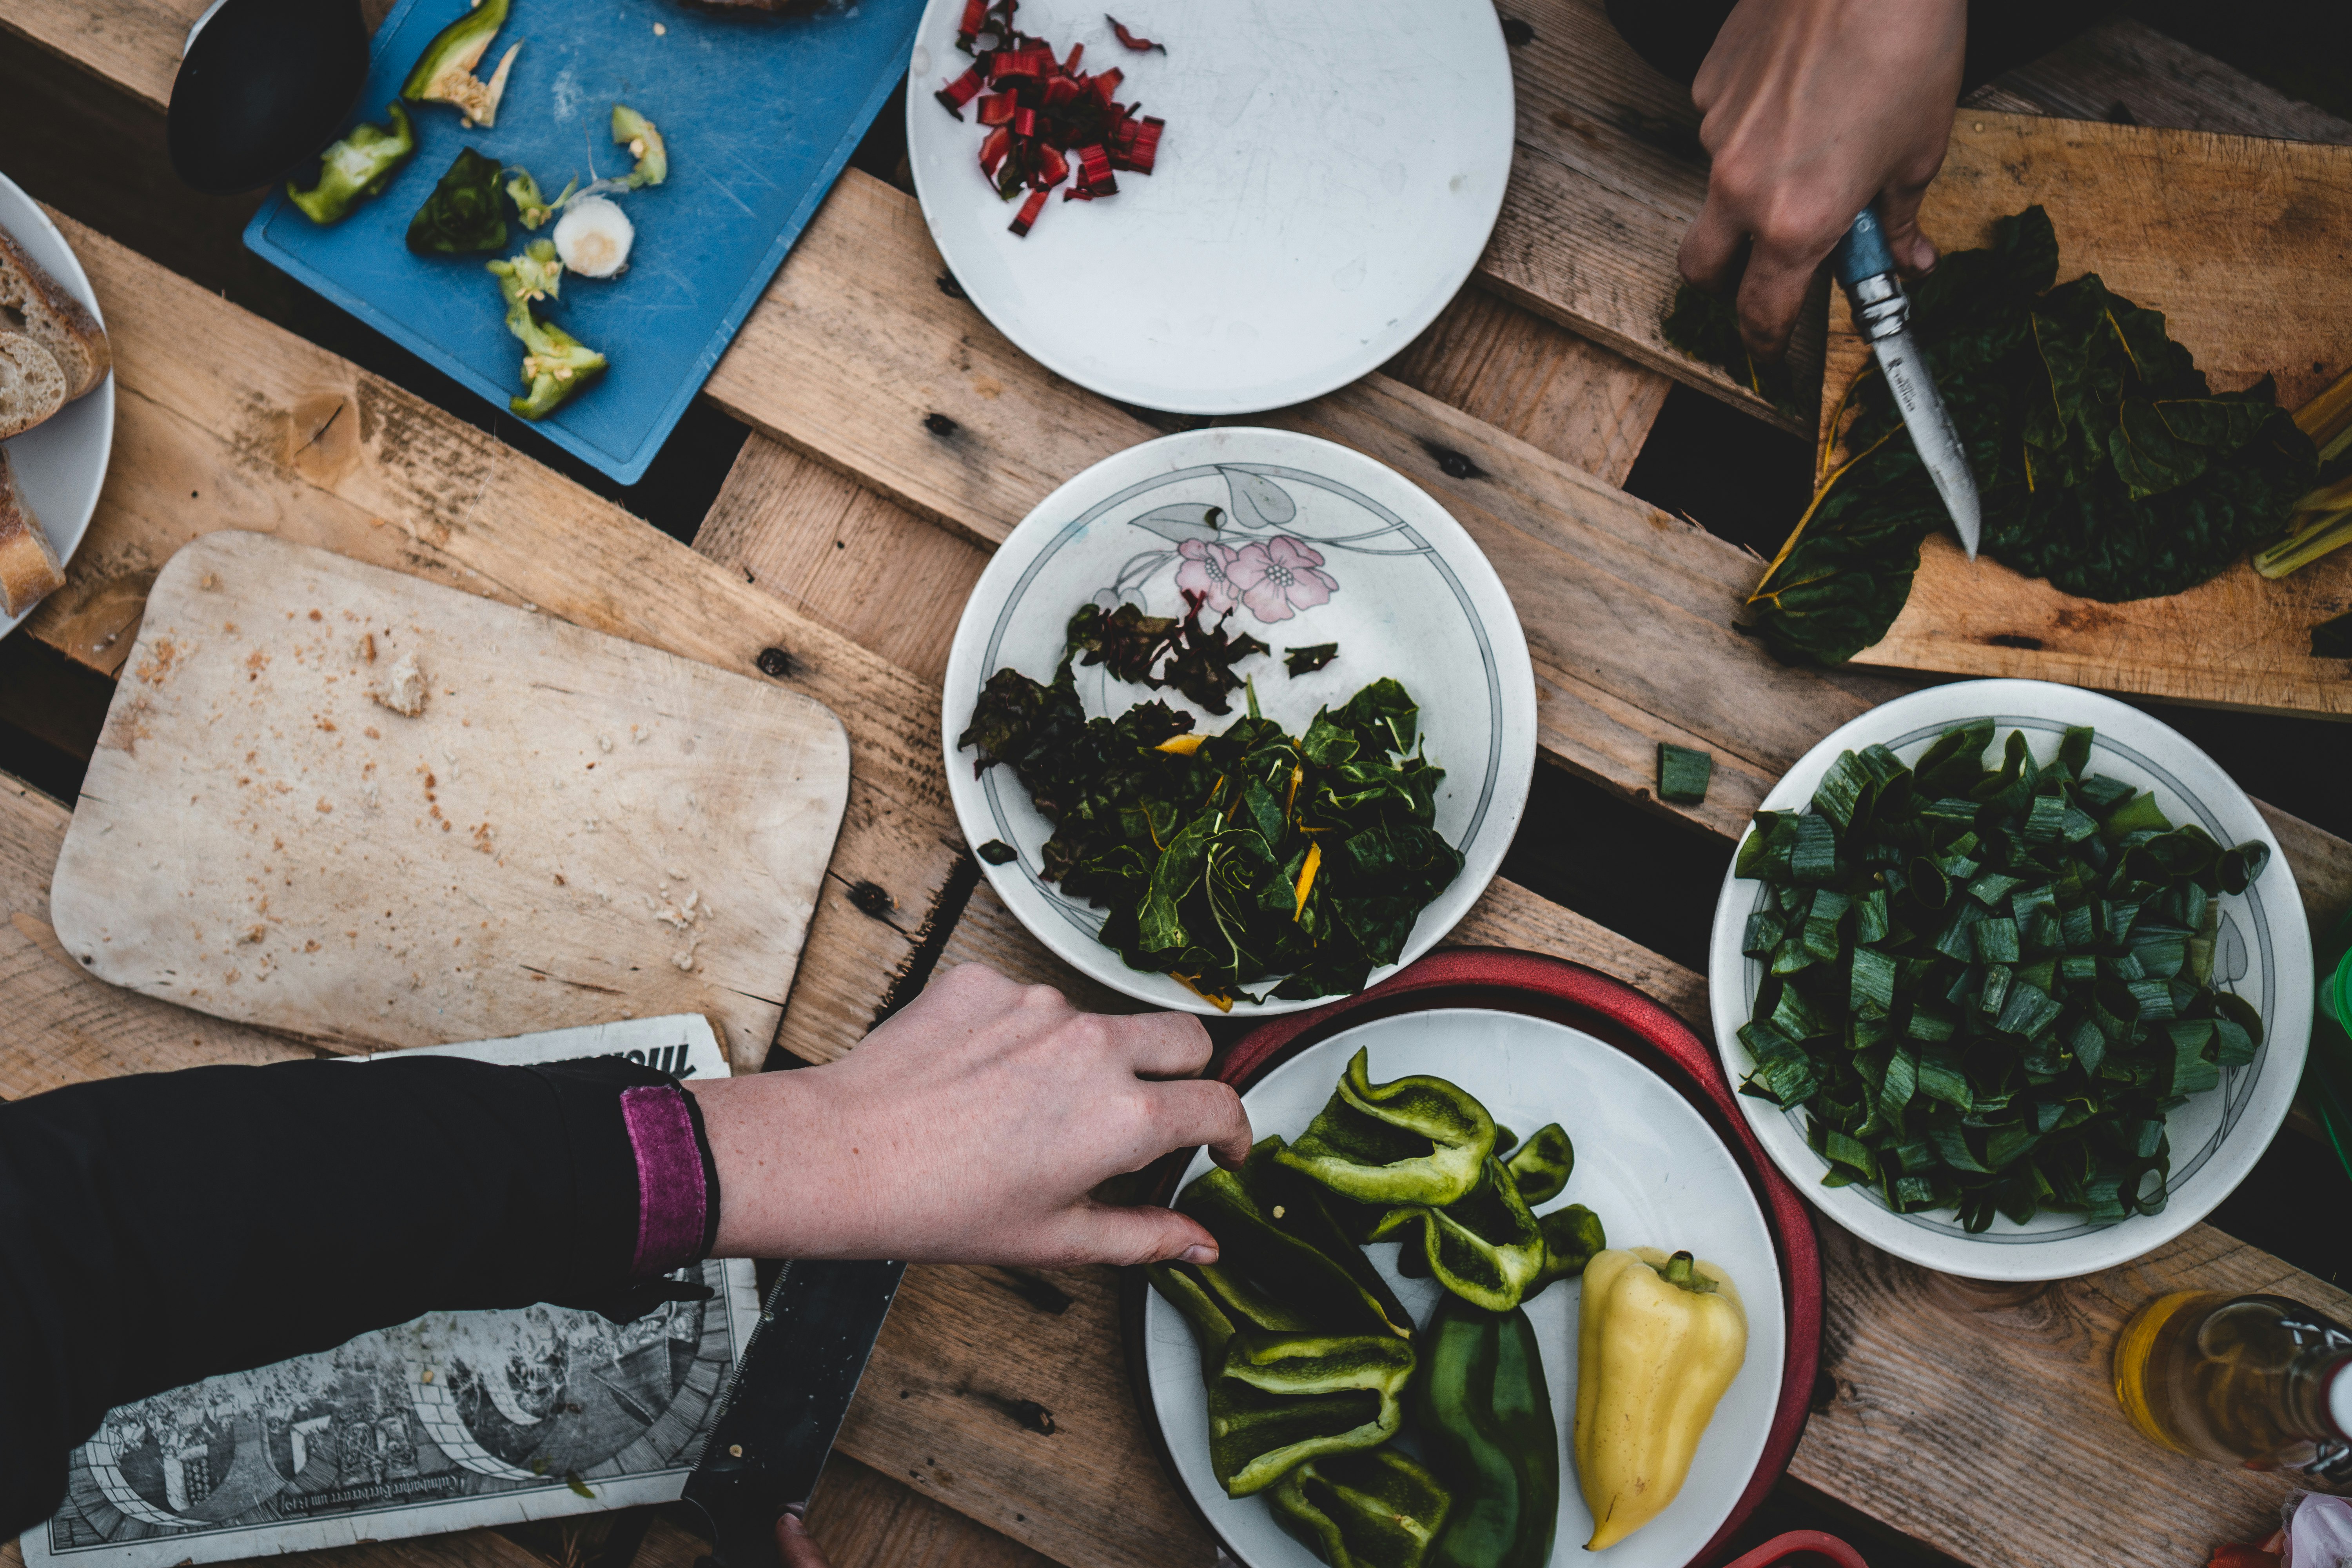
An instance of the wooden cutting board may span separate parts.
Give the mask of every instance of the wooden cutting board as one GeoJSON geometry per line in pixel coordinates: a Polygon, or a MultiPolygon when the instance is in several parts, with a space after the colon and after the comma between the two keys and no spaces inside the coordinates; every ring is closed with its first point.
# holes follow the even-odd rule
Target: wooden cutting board
{"type": "MultiPolygon", "coordinates": [[[[2060,280],[2091,270],[2136,303],[2158,310],[2218,390],[2238,390],[2272,373],[2284,407],[2297,407],[2352,366],[2352,148],[1962,110],[1944,167],[1923,203],[1922,226],[1947,251],[1989,244],[1993,221],[2038,202],[2049,211],[2061,247],[2060,280]]],[[[1948,532],[1928,541],[1906,607],[1883,640],[1856,661],[1967,675],[2030,677],[2161,698],[2263,710],[2352,716],[2352,663],[2310,657],[2309,627],[2352,606],[2352,552],[2340,552],[2277,583],[2242,564],[2180,595],[2114,605],[2074,597],[1988,560],[1970,565],[1948,532]]],[[[1823,418],[1868,357],[1842,295],[1832,303],[1823,418]]]]}
{"type": "Polygon", "coordinates": [[[837,719],[807,697],[553,619],[257,533],[224,530],[183,547],[159,574],[58,864],[51,903],[59,941],[100,979],[346,1050],[482,1038],[625,1017],[695,1011],[711,1019],[739,1071],[759,1068],[773,1037],[846,801],[848,745],[837,719]],[[412,660],[424,679],[421,710],[404,713],[401,679],[412,660]]]}

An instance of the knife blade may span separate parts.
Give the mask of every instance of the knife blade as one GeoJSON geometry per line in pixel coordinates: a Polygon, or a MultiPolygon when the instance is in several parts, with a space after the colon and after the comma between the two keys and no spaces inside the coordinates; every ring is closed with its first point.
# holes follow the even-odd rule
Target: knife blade
{"type": "Polygon", "coordinates": [[[713,1559],[722,1568],[775,1568],[775,1522],[788,1508],[804,1504],[812,1494],[903,1275],[904,1263],[883,1261],[787,1261],[721,1394],[719,1415],[682,1495],[709,1520],[713,1559]]]}
{"type": "Polygon", "coordinates": [[[1863,209],[1832,256],[1835,275],[1850,295],[1857,324],[1874,350],[1909,433],[1971,562],[1977,557],[1981,528],[1980,502],[1967,457],[1926,361],[1920,356],[1908,329],[1909,305],[1895,272],[1895,264],[1874,209],[1863,209]]]}

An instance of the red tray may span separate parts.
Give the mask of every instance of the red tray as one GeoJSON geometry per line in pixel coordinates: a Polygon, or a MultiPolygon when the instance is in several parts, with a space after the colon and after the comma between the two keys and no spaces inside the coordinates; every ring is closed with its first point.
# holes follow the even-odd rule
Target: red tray
{"type": "MultiPolygon", "coordinates": [[[[1541,1016],[1581,1030],[1622,1049],[1682,1093],[1717,1131],[1748,1176],[1774,1241],[1781,1275],[1788,1334],[1781,1390],[1763,1453],[1738,1504],[1692,1564],[1717,1563],[1735,1533],[1785,1471],[1804,1428],[1818,1369],[1822,1319],[1822,1273],[1811,1208],[1766,1157],[1741,1113],[1712,1049],[1680,1018],[1642,992],[1585,966],[1538,954],[1502,949],[1452,949],[1425,957],[1373,988],[1320,1009],[1273,1018],[1218,1055],[1212,1075],[1243,1091],[1298,1051],[1355,1025],[1407,1012],[1452,1007],[1480,1007],[1541,1016]]],[[[1142,1269],[1132,1268],[1122,1285],[1122,1321],[1130,1380],[1150,1441],[1172,1480],[1176,1474],[1160,1430],[1144,1363],[1142,1323],[1148,1284],[1142,1269]]],[[[1159,1163],[1151,1173],[1150,1202],[1168,1203],[1192,1152],[1184,1150],[1159,1163]]]]}

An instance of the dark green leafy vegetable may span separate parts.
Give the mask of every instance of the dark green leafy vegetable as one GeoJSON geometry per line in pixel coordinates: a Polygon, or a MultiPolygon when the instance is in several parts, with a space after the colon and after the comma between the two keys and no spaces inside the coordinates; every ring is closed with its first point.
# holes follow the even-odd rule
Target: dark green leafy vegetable
{"type": "Polygon", "coordinates": [[[502,165],[469,146],[462,149],[428,199],[413,218],[406,234],[407,248],[418,254],[459,254],[499,249],[505,245],[508,230],[500,201],[499,180],[502,165]]]}
{"type": "MultiPolygon", "coordinates": [[[[1459,874],[1463,857],[1434,830],[1434,792],[1445,774],[1417,751],[1417,705],[1394,679],[1373,681],[1339,710],[1323,709],[1298,738],[1252,710],[1220,734],[1192,740],[1192,717],[1155,702],[1134,706],[1116,719],[1087,719],[1076,693],[1074,655],[1066,657],[1050,687],[1006,668],[992,676],[958,744],[977,751],[976,769],[1007,763],[1056,831],[1043,850],[1042,874],[1066,893],[1109,910],[1100,939],[1135,969],[1169,973],[1215,1002],[1278,975],[1275,995],[1305,998],[1359,991],[1373,968],[1397,962],[1422,910],[1459,874]]],[[[1117,616],[1098,616],[1095,627],[1117,626],[1117,616]]]]}
{"type": "MultiPolygon", "coordinates": [[[[1951,254],[1911,289],[1913,330],[1967,451],[1983,505],[1983,552],[2068,593],[2110,602],[2173,594],[2208,579],[2281,527],[2315,477],[2315,447],[2275,401],[2269,378],[2242,392],[2213,394],[2188,352],[2167,336],[2163,316],[2113,293],[2092,273],[2054,289],[2058,241],[2038,205],[1997,224],[1991,247],[1951,254]]],[[[1878,640],[1903,607],[1922,539],[1948,520],[1880,375],[1869,370],[1849,392],[1856,411],[1844,440],[1850,461],[1831,474],[1753,595],[1760,629],[1781,655],[1838,662],[1878,640]]]]}
{"type": "Polygon", "coordinates": [[[1285,664],[1287,674],[1295,677],[1317,671],[1332,662],[1338,657],[1338,645],[1334,642],[1285,650],[1285,664]]]}
{"type": "Polygon", "coordinates": [[[1658,747],[1658,790],[1660,800],[1679,804],[1703,804],[1711,780],[1712,762],[1711,752],[1661,742],[1658,747]]]}
{"type": "Polygon", "coordinates": [[[1812,416],[1799,403],[1786,360],[1768,366],[1756,363],[1739,335],[1737,310],[1731,300],[1683,284],[1660,324],[1666,342],[1687,356],[1718,365],[1783,414],[1808,423],[1812,416]]]}
{"type": "Polygon", "coordinates": [[[1018,858],[1018,851],[1012,846],[1000,839],[992,839],[978,847],[976,852],[981,859],[991,865],[1002,865],[1009,863],[1018,858]]]}
{"type": "Polygon", "coordinates": [[[1244,658],[1271,651],[1266,645],[1246,633],[1235,637],[1218,627],[1203,627],[1200,616],[1207,596],[1185,591],[1187,612],[1181,618],[1147,616],[1131,602],[1107,613],[1093,604],[1082,605],[1068,622],[1067,641],[1084,653],[1083,664],[1105,666],[1117,679],[1155,689],[1172,687],[1213,713],[1222,715],[1231,710],[1225,694],[1245,684],[1231,667],[1244,658]]]}
{"type": "Polygon", "coordinates": [[[1737,874],[1768,885],[1741,944],[1766,970],[1740,1039],[1755,1063],[1741,1092],[1809,1110],[1809,1141],[1829,1163],[1825,1185],[1869,1182],[1897,1212],[1956,1208],[1967,1230],[1982,1231],[1997,1212],[2022,1224],[2045,1208],[2109,1221],[2163,1209],[2169,1161],[2165,1114],[2253,1059],[2263,1031],[2255,1008],[2210,980],[2221,895],[2242,892],[2268,859],[2260,840],[2226,849],[2192,824],[2174,828],[2148,794],[2087,770],[2093,731],[2071,730],[2050,765],[2036,764],[2021,731],[2009,735],[1997,768],[1983,766],[1994,727],[1990,720],[1948,731],[1910,768],[1882,745],[1841,754],[1803,814],[1762,812],[1738,851],[1737,874]]]}

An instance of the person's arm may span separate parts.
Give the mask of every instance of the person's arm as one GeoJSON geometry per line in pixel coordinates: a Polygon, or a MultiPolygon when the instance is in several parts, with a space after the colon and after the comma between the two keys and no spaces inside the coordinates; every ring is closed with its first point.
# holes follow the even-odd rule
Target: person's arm
{"type": "Polygon", "coordinates": [[[1897,264],[1914,276],[1934,268],[1937,251],[1916,224],[1921,196],[1944,159],[1962,79],[1968,28],[1967,0],[1738,0],[1693,82],[1693,100],[1702,113],[1701,140],[1712,160],[1707,196],[1680,247],[1680,270],[1693,284],[1719,292],[1737,284],[1741,334],[1751,353],[1767,361],[1782,355],[1812,278],[1858,212],[1875,200],[1897,264]]]}
{"type": "Polygon", "coordinates": [[[1206,1142],[1233,1161],[1246,1152],[1249,1130],[1236,1097],[1223,1085],[1154,1081],[1199,1071],[1209,1057],[1206,1033],[1189,1017],[1087,1018],[1048,992],[968,966],[943,977],[841,1064],[679,1088],[660,1075],[616,1062],[525,1069],[444,1058],[197,1069],[90,1083],[0,1106],[0,1434],[14,1462],[0,1466],[0,1537],[43,1519],[62,1496],[67,1457],[113,1405],[213,1375],[319,1350],[431,1310],[554,1303],[610,1309],[656,1278],[706,1256],[883,1257],[1002,1262],[1130,1261],[1214,1251],[1205,1230],[1168,1210],[1112,1211],[1088,1196],[1095,1185],[1173,1149],[1206,1142]]]}

